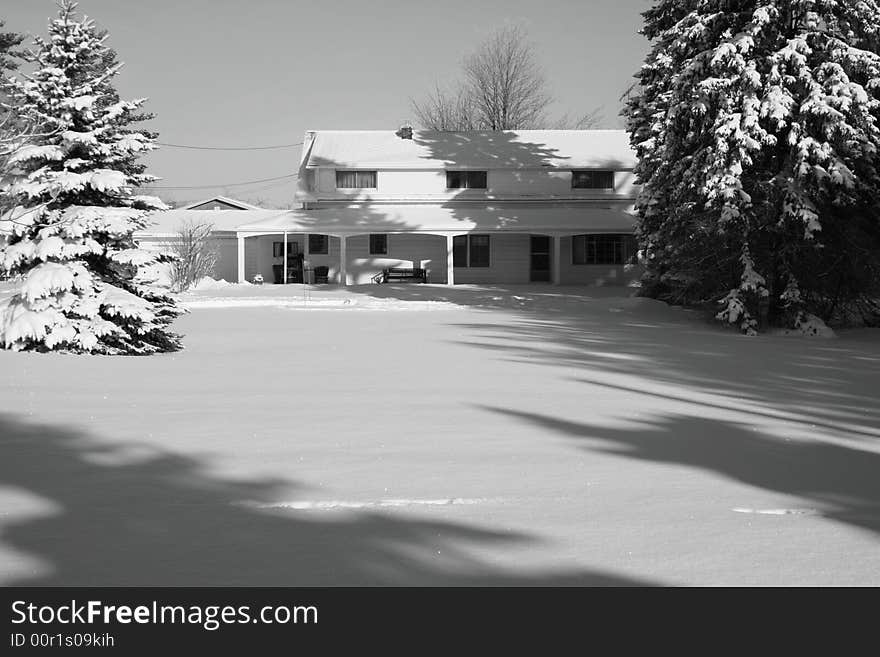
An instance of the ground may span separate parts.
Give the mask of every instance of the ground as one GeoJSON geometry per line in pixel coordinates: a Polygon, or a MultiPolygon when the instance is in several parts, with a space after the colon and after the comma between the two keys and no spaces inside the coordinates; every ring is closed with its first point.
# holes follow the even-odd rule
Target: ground
{"type": "Polygon", "coordinates": [[[339,289],[295,286],[233,286],[186,295],[191,312],[176,323],[187,344],[183,352],[149,357],[88,357],[0,352],[0,584],[43,585],[683,584],[880,585],[880,330],[840,331],[834,339],[771,336],[745,337],[707,322],[697,314],[631,295],[627,288],[426,286],[414,284],[339,289]]]}

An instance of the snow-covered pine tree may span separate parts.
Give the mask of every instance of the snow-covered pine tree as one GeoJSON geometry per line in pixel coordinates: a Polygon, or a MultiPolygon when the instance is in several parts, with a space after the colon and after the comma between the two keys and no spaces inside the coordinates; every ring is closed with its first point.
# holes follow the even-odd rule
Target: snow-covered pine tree
{"type": "MultiPolygon", "coordinates": [[[[0,190],[5,182],[3,175],[9,158],[22,143],[29,132],[27,128],[8,104],[9,84],[9,76],[11,72],[18,68],[20,55],[16,48],[24,41],[24,35],[11,32],[0,31],[0,190]]],[[[0,192],[0,214],[9,209],[6,204],[6,197],[0,192]]],[[[5,26],[4,21],[0,19],[0,30],[5,26]]],[[[4,238],[0,233],[0,245],[4,238]]]]}
{"type": "Polygon", "coordinates": [[[132,233],[146,226],[148,213],[165,207],[157,198],[135,195],[133,189],[156,179],[144,173],[136,158],[155,147],[151,135],[130,127],[145,99],[121,101],[111,83],[120,66],[107,66],[113,57],[91,20],[76,18],[76,3],[63,0],[57,18],[50,21],[48,39],[35,39],[37,72],[16,81],[13,90],[17,110],[40,126],[41,136],[33,144],[21,149],[12,157],[20,175],[9,191],[18,208],[7,220],[12,232],[0,258],[3,268],[18,278],[19,288],[0,313],[0,343],[9,349],[112,354],[147,354],[180,349],[180,337],[167,329],[181,311],[164,291],[154,286],[144,270],[167,257],[139,249],[132,233]]]}
{"type": "MultiPolygon", "coordinates": [[[[21,53],[17,52],[17,48],[24,40],[26,36],[13,32],[8,32],[0,31],[0,76],[5,77],[6,72],[14,70],[18,68],[18,59],[21,53]]],[[[4,20],[0,19],[0,28],[4,28],[5,24],[4,20]]]]}
{"type": "Polygon", "coordinates": [[[815,314],[828,322],[856,306],[876,314],[880,288],[880,4],[875,0],[661,0],[645,13],[643,33],[654,42],[624,111],[632,143],[640,160],[635,174],[643,186],[638,205],[640,238],[647,256],[644,293],[678,303],[722,302],[718,317],[751,334],[764,323],[803,328],[815,314]]]}

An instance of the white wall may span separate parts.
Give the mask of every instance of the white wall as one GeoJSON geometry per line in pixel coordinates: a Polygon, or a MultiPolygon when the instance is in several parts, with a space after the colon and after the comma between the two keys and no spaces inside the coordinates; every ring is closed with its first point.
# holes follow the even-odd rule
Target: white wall
{"type": "Polygon", "coordinates": [[[384,255],[370,255],[369,250],[369,235],[358,235],[347,238],[348,274],[349,284],[366,284],[371,282],[373,276],[390,267],[420,268],[427,269],[429,283],[445,283],[447,275],[446,263],[447,257],[446,237],[437,235],[407,234],[388,234],[388,253],[384,255]]]}
{"type": "Polygon", "coordinates": [[[215,269],[214,279],[222,279],[232,283],[237,282],[237,240],[234,236],[217,238],[217,244],[219,256],[215,269]]]}
{"type": "Polygon", "coordinates": [[[531,240],[528,234],[506,234],[492,233],[489,240],[490,254],[490,267],[455,267],[454,274],[456,284],[520,284],[529,282],[530,274],[531,240]]]}
{"type": "MultiPolygon", "coordinates": [[[[218,259],[212,278],[218,279],[224,279],[229,282],[237,282],[237,241],[235,236],[214,234],[214,243],[218,251],[218,259]]],[[[140,247],[153,252],[170,252],[175,241],[175,237],[157,237],[147,236],[136,238],[140,247]]]]}

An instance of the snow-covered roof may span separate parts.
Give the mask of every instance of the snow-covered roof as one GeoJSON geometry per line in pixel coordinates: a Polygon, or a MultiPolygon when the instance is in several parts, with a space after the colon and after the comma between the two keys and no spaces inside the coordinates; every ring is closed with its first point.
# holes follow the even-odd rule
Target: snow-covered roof
{"type": "Polygon", "coordinates": [[[394,131],[309,131],[304,142],[304,158],[306,167],[407,168],[443,169],[451,166],[490,169],[547,167],[568,168],[604,168],[626,171],[636,165],[635,153],[630,147],[628,134],[622,130],[545,130],[444,132],[415,130],[412,139],[399,138],[394,131]]]}
{"type": "Polygon", "coordinates": [[[215,196],[213,197],[189,204],[180,208],[186,210],[199,208],[201,206],[216,202],[235,207],[241,210],[255,210],[262,209],[258,206],[254,205],[233,198],[222,196],[215,196]]]}
{"type": "Polygon", "coordinates": [[[476,231],[516,231],[531,232],[570,231],[631,232],[634,226],[634,216],[627,212],[606,207],[586,206],[556,207],[524,206],[494,207],[461,205],[450,207],[434,205],[412,206],[371,206],[278,211],[268,216],[248,211],[249,222],[241,224],[237,229],[243,232],[283,231],[294,232],[345,232],[476,231]]]}
{"type": "Polygon", "coordinates": [[[138,231],[137,235],[168,235],[176,233],[184,223],[211,223],[216,231],[235,231],[239,225],[271,217],[285,211],[279,210],[221,210],[211,211],[184,209],[175,209],[155,213],[149,217],[153,225],[144,230],[138,231]]]}

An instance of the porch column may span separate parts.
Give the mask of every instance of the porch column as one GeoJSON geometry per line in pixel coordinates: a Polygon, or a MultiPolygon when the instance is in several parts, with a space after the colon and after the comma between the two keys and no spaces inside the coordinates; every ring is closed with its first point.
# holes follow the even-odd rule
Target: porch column
{"type": "Polygon", "coordinates": [[[555,285],[559,285],[561,281],[561,235],[554,235],[552,238],[553,247],[552,260],[552,283],[555,285]]]}
{"type": "Polygon", "coordinates": [[[348,286],[347,273],[347,237],[344,235],[340,235],[340,251],[339,284],[344,286],[348,286]]]}
{"type": "Polygon", "coordinates": [[[238,283],[245,283],[245,265],[244,261],[245,257],[245,246],[244,237],[241,233],[237,233],[237,273],[238,283]]]}
{"type": "Polygon", "coordinates": [[[288,233],[284,230],[283,237],[283,283],[287,285],[288,269],[288,248],[287,243],[288,237],[288,233]]]}
{"type": "Polygon", "coordinates": [[[454,286],[454,235],[448,233],[446,237],[447,243],[447,285],[454,286]]]}

